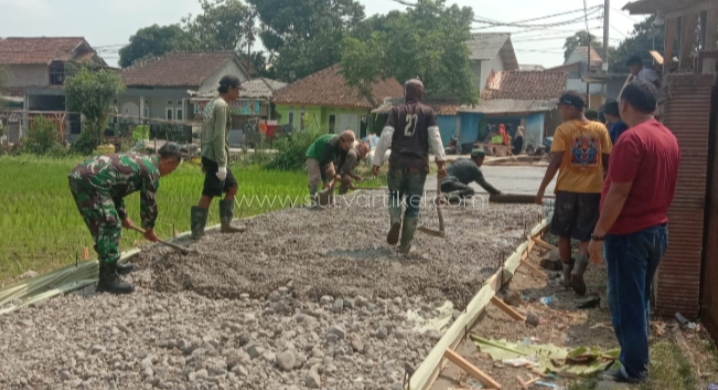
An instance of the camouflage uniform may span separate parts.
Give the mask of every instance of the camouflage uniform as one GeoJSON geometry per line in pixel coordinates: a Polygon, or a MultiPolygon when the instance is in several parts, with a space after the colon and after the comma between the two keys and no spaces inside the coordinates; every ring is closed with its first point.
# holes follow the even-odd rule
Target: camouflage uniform
{"type": "Polygon", "coordinates": [[[86,161],[75,167],[68,177],[70,187],[79,211],[91,233],[95,242],[95,247],[100,263],[115,265],[120,257],[119,243],[121,235],[121,221],[128,217],[123,198],[135,192],[140,191],[142,227],[147,230],[153,229],[158,214],[155,198],[160,182],[159,162],[157,157],[131,153],[100,156],[86,161]]]}

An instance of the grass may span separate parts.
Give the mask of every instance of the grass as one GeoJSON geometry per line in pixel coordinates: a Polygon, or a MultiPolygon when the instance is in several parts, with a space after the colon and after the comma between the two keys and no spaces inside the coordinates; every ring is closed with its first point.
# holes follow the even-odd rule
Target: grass
{"type": "MultiPolygon", "coordinates": [[[[0,239],[3,243],[0,247],[0,281],[15,277],[29,270],[42,272],[73,263],[81,254],[84,247],[90,248],[90,257],[94,258],[92,239],[78,212],[67,184],[67,175],[82,158],[53,159],[23,156],[19,157],[0,157],[0,239]]],[[[237,206],[235,217],[247,217],[290,206],[293,202],[304,203],[307,195],[307,178],[305,172],[289,172],[269,171],[256,166],[231,166],[239,184],[238,199],[250,199],[237,206]]],[[[159,212],[156,228],[159,237],[170,238],[174,231],[183,232],[190,229],[190,207],[198,202],[203,182],[203,176],[198,166],[186,163],[173,174],[162,179],[157,199],[159,212]]],[[[125,250],[145,243],[139,233],[124,231],[120,247],[125,250]]],[[[130,217],[139,225],[139,194],[134,194],[125,199],[130,217]]],[[[215,224],[219,221],[218,206],[213,204],[208,225],[215,224]]],[[[381,186],[386,181],[378,180],[364,185],[381,186]]]]}
{"type": "MultiPolygon", "coordinates": [[[[649,379],[645,384],[629,386],[628,385],[615,387],[614,390],[697,390],[696,381],[693,369],[689,361],[683,354],[679,346],[671,339],[665,338],[651,345],[650,353],[651,365],[649,370],[650,374],[649,379]]],[[[596,389],[597,381],[594,379],[589,379],[569,387],[569,390],[591,390],[596,389]]]]}

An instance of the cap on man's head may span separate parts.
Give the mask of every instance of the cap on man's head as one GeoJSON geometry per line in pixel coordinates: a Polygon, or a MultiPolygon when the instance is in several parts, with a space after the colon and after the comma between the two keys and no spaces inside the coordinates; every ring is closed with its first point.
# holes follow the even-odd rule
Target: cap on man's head
{"type": "Polygon", "coordinates": [[[423,97],[425,90],[423,82],[418,79],[411,79],[405,82],[404,88],[405,92],[405,97],[407,101],[420,101],[423,97]]]}
{"type": "Polygon", "coordinates": [[[613,116],[620,117],[620,113],[618,101],[614,99],[607,99],[604,108],[604,114],[613,116]]]}
{"type": "Polygon", "coordinates": [[[559,100],[558,104],[563,105],[572,106],[582,111],[585,107],[585,102],[582,96],[576,93],[572,92],[567,92],[562,95],[559,100]]]}
{"type": "Polygon", "coordinates": [[[482,149],[473,149],[471,153],[471,158],[474,158],[485,157],[486,155],[485,151],[482,149]]]}
{"type": "Polygon", "coordinates": [[[626,63],[626,66],[630,67],[633,66],[643,66],[643,62],[641,57],[637,55],[634,55],[629,58],[626,63]]]}

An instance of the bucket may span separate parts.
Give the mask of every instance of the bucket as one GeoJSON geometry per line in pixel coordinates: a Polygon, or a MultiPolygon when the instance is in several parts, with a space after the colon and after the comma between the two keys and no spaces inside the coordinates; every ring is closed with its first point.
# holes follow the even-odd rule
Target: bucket
{"type": "Polygon", "coordinates": [[[114,154],[115,152],[115,146],[111,144],[105,144],[107,145],[102,145],[98,146],[96,152],[101,155],[114,154]]]}

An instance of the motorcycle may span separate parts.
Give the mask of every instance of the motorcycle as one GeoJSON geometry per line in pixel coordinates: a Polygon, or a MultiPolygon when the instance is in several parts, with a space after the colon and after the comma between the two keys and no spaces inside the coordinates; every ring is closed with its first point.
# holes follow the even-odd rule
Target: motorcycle
{"type": "Polygon", "coordinates": [[[459,137],[455,135],[451,139],[448,144],[448,145],[445,149],[445,153],[448,155],[455,155],[460,153],[459,150],[459,137]]]}

